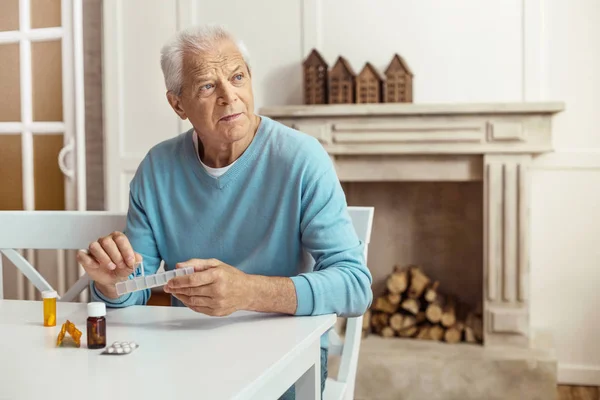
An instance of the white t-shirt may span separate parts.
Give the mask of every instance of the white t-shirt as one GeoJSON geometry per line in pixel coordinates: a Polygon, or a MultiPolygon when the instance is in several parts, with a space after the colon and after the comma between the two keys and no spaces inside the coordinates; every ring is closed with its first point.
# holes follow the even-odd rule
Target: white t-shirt
{"type": "Polygon", "coordinates": [[[228,171],[229,168],[234,165],[237,160],[230,164],[224,167],[216,168],[210,167],[203,163],[199,155],[199,146],[197,134],[194,130],[193,136],[193,140],[197,157],[203,167],[204,167],[208,174],[215,178],[217,178],[221,176],[228,171]]]}

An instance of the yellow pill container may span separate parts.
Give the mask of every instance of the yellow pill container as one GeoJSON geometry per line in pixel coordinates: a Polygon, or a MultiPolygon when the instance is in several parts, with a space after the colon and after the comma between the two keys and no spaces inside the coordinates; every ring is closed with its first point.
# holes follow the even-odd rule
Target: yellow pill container
{"type": "Polygon", "coordinates": [[[52,290],[42,292],[43,308],[43,325],[47,327],[56,326],[56,310],[57,292],[53,290],[52,290]]]}

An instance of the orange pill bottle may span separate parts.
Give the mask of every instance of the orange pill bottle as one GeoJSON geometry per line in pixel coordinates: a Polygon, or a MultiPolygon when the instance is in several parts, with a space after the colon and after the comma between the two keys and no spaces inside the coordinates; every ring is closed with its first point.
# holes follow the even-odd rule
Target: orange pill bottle
{"type": "Polygon", "coordinates": [[[53,290],[52,290],[42,292],[43,310],[43,325],[47,327],[51,327],[56,325],[56,310],[57,292],[53,290]]]}

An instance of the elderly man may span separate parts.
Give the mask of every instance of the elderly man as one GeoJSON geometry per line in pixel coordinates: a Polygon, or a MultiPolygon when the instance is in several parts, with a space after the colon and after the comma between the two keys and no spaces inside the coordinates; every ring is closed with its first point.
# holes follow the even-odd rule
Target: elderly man
{"type": "MultiPolygon", "coordinates": [[[[79,252],[78,259],[92,279],[91,296],[113,308],[147,303],[151,292],[143,291],[118,296],[114,284],[132,275],[134,264],[143,259],[146,274],[155,274],[162,259],[167,269],[195,266],[195,274],[172,279],[164,288],[172,297],[172,304],[213,316],[224,316],[239,310],[304,315],[335,313],[341,316],[358,316],[365,312],[372,300],[371,277],[363,256],[363,245],[357,237],[348,214],[344,193],[328,156],[317,140],[263,116],[255,115],[251,74],[245,47],[220,27],[196,27],[178,33],[163,47],[161,61],[169,104],[180,118],[189,120],[194,128],[152,148],[140,165],[130,185],[129,208],[125,233],[115,232],[90,244],[88,253],[79,252]],[[315,259],[314,271],[301,271],[303,249],[315,259]]],[[[325,335],[322,339],[323,387],[326,375],[327,343],[325,335]]],[[[284,397],[293,398],[293,387],[284,397]]]]}

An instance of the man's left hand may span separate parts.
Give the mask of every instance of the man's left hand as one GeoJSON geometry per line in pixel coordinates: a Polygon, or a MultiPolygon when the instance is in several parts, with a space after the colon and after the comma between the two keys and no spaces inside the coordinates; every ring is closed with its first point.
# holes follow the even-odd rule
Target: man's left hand
{"type": "Polygon", "coordinates": [[[193,259],[177,264],[175,268],[181,268],[193,266],[195,270],[194,274],[172,278],[164,287],[165,292],[173,295],[189,308],[197,312],[213,316],[225,316],[239,310],[247,309],[250,299],[250,293],[247,292],[249,275],[235,268],[216,259],[193,259]]]}

